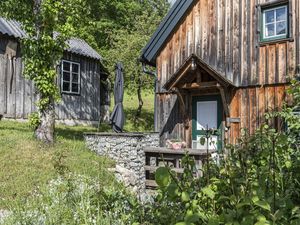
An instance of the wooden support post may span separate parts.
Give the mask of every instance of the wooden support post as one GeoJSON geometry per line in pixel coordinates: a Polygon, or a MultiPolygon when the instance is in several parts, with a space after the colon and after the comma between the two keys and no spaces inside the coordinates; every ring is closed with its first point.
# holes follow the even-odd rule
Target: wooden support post
{"type": "Polygon", "coordinates": [[[221,95],[223,106],[225,112],[226,118],[229,118],[230,116],[229,103],[226,93],[228,92],[225,92],[223,87],[221,85],[217,84],[217,88],[219,89],[221,95]]]}
{"type": "Polygon", "coordinates": [[[189,118],[187,112],[187,108],[183,97],[181,92],[180,92],[178,88],[173,88],[173,89],[177,95],[179,99],[180,103],[180,109],[182,113],[184,121],[184,125],[186,129],[187,128],[189,127],[189,118]]]}

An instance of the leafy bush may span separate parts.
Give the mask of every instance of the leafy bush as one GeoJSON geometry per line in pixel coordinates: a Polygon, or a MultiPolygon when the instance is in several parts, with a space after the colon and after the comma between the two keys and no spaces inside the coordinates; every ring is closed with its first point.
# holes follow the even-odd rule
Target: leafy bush
{"type": "Polygon", "coordinates": [[[39,114],[38,112],[34,112],[30,114],[29,117],[29,124],[30,128],[33,128],[31,129],[36,130],[38,126],[39,126],[41,121],[40,120],[39,114]]]}
{"type": "Polygon", "coordinates": [[[180,178],[168,168],[160,168],[156,173],[156,180],[159,186],[159,192],[153,212],[156,216],[154,224],[175,224],[179,225],[192,224],[235,224],[252,225],[274,224],[287,225],[300,224],[300,152],[299,146],[300,118],[292,112],[300,106],[300,87],[299,82],[292,82],[292,88],[289,92],[293,97],[295,103],[294,107],[285,106],[283,111],[266,115],[267,123],[275,120],[280,121],[288,128],[277,130],[268,125],[263,125],[254,135],[250,136],[245,131],[238,146],[226,146],[227,155],[221,155],[220,163],[211,162],[203,168],[203,177],[193,178],[195,163],[188,155],[183,159],[184,173],[180,178]]]}

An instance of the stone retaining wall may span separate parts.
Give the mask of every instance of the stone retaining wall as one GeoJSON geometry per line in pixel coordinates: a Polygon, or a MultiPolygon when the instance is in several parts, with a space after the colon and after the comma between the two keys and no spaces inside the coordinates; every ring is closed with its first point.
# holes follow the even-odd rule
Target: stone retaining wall
{"type": "Polygon", "coordinates": [[[143,149],[146,146],[159,147],[159,133],[119,133],[121,134],[113,133],[86,133],[85,136],[85,140],[88,148],[100,155],[108,157],[112,159],[116,162],[116,166],[115,170],[117,179],[125,184],[125,186],[129,188],[140,197],[145,193],[145,172],[144,168],[145,164],[145,155],[143,149]]]}

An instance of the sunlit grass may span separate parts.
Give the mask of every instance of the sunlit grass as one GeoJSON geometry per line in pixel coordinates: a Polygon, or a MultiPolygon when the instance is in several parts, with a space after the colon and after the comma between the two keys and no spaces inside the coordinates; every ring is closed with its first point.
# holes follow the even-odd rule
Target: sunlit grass
{"type": "Polygon", "coordinates": [[[7,208],[16,201],[29,195],[43,185],[58,175],[54,167],[57,153],[62,156],[62,164],[67,167],[70,172],[95,177],[101,177],[105,185],[110,185],[114,181],[109,173],[104,170],[111,166],[112,162],[107,159],[98,156],[94,153],[87,149],[83,140],[83,132],[92,131],[96,131],[96,128],[86,127],[72,127],[58,126],[56,130],[56,143],[52,146],[48,146],[36,141],[32,136],[32,132],[27,123],[23,123],[8,121],[0,121],[0,208],[7,208]]]}
{"type": "MultiPolygon", "coordinates": [[[[135,93],[131,93],[127,91],[127,92],[124,93],[124,98],[123,102],[125,114],[125,121],[124,130],[128,132],[136,132],[153,131],[154,129],[154,95],[152,91],[143,91],[142,93],[143,105],[142,112],[140,117],[136,118],[136,114],[138,106],[138,101],[137,94],[135,93]]],[[[112,99],[111,110],[111,112],[114,106],[114,100],[112,95],[112,99]]]]}
{"type": "MultiPolygon", "coordinates": [[[[88,132],[111,132],[110,126],[103,124],[100,128],[77,126],[73,127],[61,126],[56,126],[56,143],[52,146],[47,146],[35,140],[33,136],[33,132],[29,127],[28,123],[23,123],[12,121],[5,121],[0,121],[0,209],[8,208],[20,199],[29,196],[41,186],[45,185],[49,180],[54,179],[58,175],[57,171],[54,167],[57,154],[63,155],[62,163],[72,172],[93,177],[97,177],[102,180],[104,185],[110,185],[114,183],[112,175],[106,172],[106,168],[111,167],[113,163],[105,158],[98,156],[89,150],[85,145],[83,137],[83,133],[88,132]]],[[[135,119],[136,110],[138,106],[138,101],[135,93],[125,93],[124,100],[124,108],[126,116],[126,120],[124,130],[130,132],[134,132],[153,131],[154,98],[152,93],[143,93],[144,104],[141,117],[135,119]]],[[[113,100],[111,107],[113,109],[113,100]]]]}

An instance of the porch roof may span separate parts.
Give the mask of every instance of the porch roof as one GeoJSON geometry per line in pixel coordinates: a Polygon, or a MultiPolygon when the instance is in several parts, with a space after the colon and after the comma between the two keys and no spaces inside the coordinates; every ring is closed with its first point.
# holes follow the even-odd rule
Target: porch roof
{"type": "Polygon", "coordinates": [[[210,76],[214,79],[222,86],[226,88],[230,87],[236,87],[234,84],[223,75],[221,74],[204,61],[200,58],[194,54],[191,55],[191,56],[187,58],[180,68],[175,72],[165,84],[165,85],[162,87],[168,91],[169,91],[175,87],[179,82],[187,76],[188,72],[195,71],[197,70],[197,67],[199,67],[203,70],[210,76]]]}

